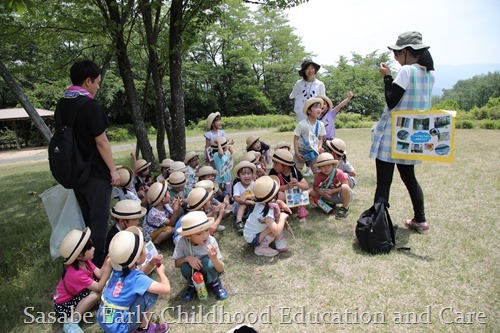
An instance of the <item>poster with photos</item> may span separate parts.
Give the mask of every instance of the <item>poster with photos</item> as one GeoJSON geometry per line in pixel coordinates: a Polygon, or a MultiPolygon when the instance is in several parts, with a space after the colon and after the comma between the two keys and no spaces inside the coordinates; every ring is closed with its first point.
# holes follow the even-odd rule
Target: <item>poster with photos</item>
{"type": "Polygon", "coordinates": [[[225,160],[220,170],[220,177],[223,178],[227,173],[231,173],[231,172],[233,168],[233,164],[234,164],[232,155],[229,155],[229,158],[225,160]]]}
{"type": "Polygon", "coordinates": [[[290,207],[294,207],[308,205],[309,203],[309,192],[301,189],[296,186],[291,189],[287,189],[285,192],[286,198],[286,204],[290,207]]]}
{"type": "Polygon", "coordinates": [[[420,160],[439,162],[453,162],[454,158],[454,141],[455,121],[456,111],[440,110],[432,110],[428,111],[395,111],[391,112],[392,118],[392,157],[397,159],[420,160]]]}

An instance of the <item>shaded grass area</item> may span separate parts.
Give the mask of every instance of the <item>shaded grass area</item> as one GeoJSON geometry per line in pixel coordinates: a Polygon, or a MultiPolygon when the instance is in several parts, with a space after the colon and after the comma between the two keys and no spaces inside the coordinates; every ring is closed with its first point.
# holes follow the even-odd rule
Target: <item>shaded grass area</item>
{"type": "MultiPolygon", "coordinates": [[[[295,218],[290,219],[296,238],[288,238],[289,251],[274,258],[255,257],[252,250],[234,231],[234,217],[225,219],[226,231],[217,236],[226,266],[225,274],[221,278],[229,293],[228,300],[216,301],[212,294],[207,302],[183,302],[182,296],[186,283],[170,258],[174,247],[170,244],[161,245],[160,249],[167,259],[167,273],[172,285],[172,295],[159,299],[156,310],[172,323],[172,332],[224,332],[240,321],[252,322],[262,332],[498,332],[499,290],[498,247],[497,242],[499,227],[497,220],[500,184],[498,141],[500,136],[496,131],[478,130],[458,130],[456,137],[456,161],[450,164],[426,162],[416,167],[417,176],[425,193],[426,210],[431,229],[430,235],[420,235],[401,227],[401,221],[412,214],[410,199],[396,171],[391,192],[391,216],[400,226],[397,236],[398,245],[412,247],[410,252],[392,252],[388,255],[372,256],[361,252],[355,241],[354,228],[358,216],[371,205],[375,188],[374,161],[367,158],[370,141],[369,129],[340,130],[337,135],[347,142],[348,158],[359,174],[350,214],[346,220],[339,221],[312,208],[306,223],[301,223],[295,218]]],[[[51,296],[61,272],[60,261],[52,262],[49,255],[50,230],[42,204],[38,198],[28,195],[29,191],[41,192],[53,184],[46,162],[0,166],[1,181],[0,226],[3,235],[0,239],[0,330],[10,332],[60,332],[61,325],[25,325],[23,310],[28,305],[42,312],[52,311],[51,296]]],[[[262,140],[272,146],[278,141],[291,139],[291,133],[271,133],[260,136],[262,140]]],[[[243,155],[245,139],[236,140],[236,160],[243,155]]],[[[119,163],[130,164],[127,151],[114,154],[119,163]]],[[[187,149],[202,152],[204,142],[190,142],[187,149]]],[[[86,332],[100,332],[96,324],[84,325],[86,332]]]]}

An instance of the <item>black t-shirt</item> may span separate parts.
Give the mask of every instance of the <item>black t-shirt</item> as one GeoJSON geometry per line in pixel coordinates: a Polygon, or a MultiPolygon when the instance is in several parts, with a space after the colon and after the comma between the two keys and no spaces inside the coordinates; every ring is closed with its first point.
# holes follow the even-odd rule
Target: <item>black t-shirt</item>
{"type": "Polygon", "coordinates": [[[110,172],[99,152],[96,145],[95,138],[103,133],[110,124],[105,112],[98,101],[85,96],[80,96],[75,98],[62,98],[59,102],[59,107],[62,113],[63,124],[67,121],[69,112],[78,112],[75,122],[74,128],[74,132],[78,147],[84,159],[91,159],[91,176],[100,179],[110,179],[110,172]],[[83,105],[79,111],[74,107],[81,102],[78,100],[83,98],[88,99],[83,105]]]}

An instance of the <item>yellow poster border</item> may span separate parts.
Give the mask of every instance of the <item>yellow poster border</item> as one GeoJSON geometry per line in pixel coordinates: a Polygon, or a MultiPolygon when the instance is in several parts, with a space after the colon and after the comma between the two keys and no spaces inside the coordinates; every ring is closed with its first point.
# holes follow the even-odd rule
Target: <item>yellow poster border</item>
{"type": "Polygon", "coordinates": [[[391,155],[393,159],[416,160],[438,162],[453,162],[455,153],[455,129],[456,111],[450,110],[413,110],[409,111],[391,111],[392,129],[391,155]],[[450,134],[450,154],[445,156],[439,155],[427,155],[411,153],[402,153],[396,150],[397,142],[397,137],[396,133],[399,128],[395,125],[397,117],[404,115],[412,115],[416,116],[431,115],[451,115],[450,134]]]}

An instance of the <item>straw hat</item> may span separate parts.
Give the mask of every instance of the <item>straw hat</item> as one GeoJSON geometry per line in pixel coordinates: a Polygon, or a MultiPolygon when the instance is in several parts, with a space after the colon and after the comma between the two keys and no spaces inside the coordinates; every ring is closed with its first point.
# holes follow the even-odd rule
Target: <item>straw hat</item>
{"type": "Polygon", "coordinates": [[[112,209],[109,210],[112,216],[118,219],[138,219],[144,216],[147,212],[146,208],[141,206],[137,200],[131,200],[128,199],[124,200],[118,201],[112,209]]]}
{"type": "Polygon", "coordinates": [[[163,199],[168,191],[168,187],[164,180],[161,180],[161,181],[153,183],[149,189],[147,193],[147,196],[148,202],[151,206],[155,206],[159,204],[163,199]]]}
{"type": "Polygon", "coordinates": [[[249,149],[256,141],[260,139],[260,137],[258,136],[251,136],[246,139],[246,149],[249,149]]]}
{"type": "Polygon", "coordinates": [[[169,171],[172,172],[183,172],[183,173],[187,171],[187,167],[185,163],[181,161],[174,161],[170,166],[169,171]]]}
{"type": "Polygon", "coordinates": [[[399,35],[395,45],[388,46],[388,50],[401,50],[407,47],[410,47],[415,50],[431,48],[429,46],[422,44],[422,34],[416,31],[409,31],[403,33],[399,35]]]}
{"type": "Polygon", "coordinates": [[[303,109],[303,113],[307,115],[307,111],[313,104],[318,103],[323,104],[323,100],[322,99],[317,97],[312,97],[314,98],[309,98],[305,103],[303,109]]]}
{"type": "Polygon", "coordinates": [[[259,152],[254,151],[250,151],[246,153],[245,153],[241,159],[243,161],[248,161],[252,163],[254,163],[258,162],[261,156],[261,153],[259,152]]]}
{"type": "Polygon", "coordinates": [[[290,151],[291,147],[291,144],[285,141],[281,141],[277,143],[275,147],[275,150],[281,149],[287,147],[290,151]]]}
{"type": "Polygon", "coordinates": [[[210,113],[206,120],[207,126],[210,129],[215,119],[219,116],[221,116],[220,112],[216,112],[214,113],[210,113]]]}
{"type": "Polygon", "coordinates": [[[217,172],[213,167],[209,166],[204,166],[200,168],[196,174],[197,177],[200,177],[210,175],[217,175],[217,172]]]}
{"type": "Polygon", "coordinates": [[[252,163],[248,161],[241,161],[233,168],[235,176],[238,176],[240,170],[244,168],[249,168],[251,169],[253,174],[256,172],[256,166],[252,163]]]}
{"type": "Polygon", "coordinates": [[[288,166],[293,166],[294,164],[294,158],[291,152],[285,149],[277,149],[271,157],[272,160],[276,162],[281,163],[288,166]]]}
{"type": "MultiPolygon", "coordinates": [[[[185,184],[186,182],[186,177],[184,173],[179,171],[178,171],[171,173],[167,181],[168,181],[168,184],[173,187],[177,187],[185,184]]],[[[148,192],[152,189],[150,187],[150,189],[148,192]]]]}
{"type": "Polygon", "coordinates": [[[127,188],[133,180],[134,178],[134,173],[132,169],[127,166],[118,165],[117,167],[117,171],[119,175],[120,179],[120,183],[119,186],[127,188]]]}
{"type": "Polygon", "coordinates": [[[256,202],[264,203],[274,199],[277,194],[279,190],[279,183],[274,180],[269,176],[266,175],[261,177],[256,180],[253,187],[253,191],[255,198],[256,202]]]}
{"type": "Polygon", "coordinates": [[[228,144],[227,140],[224,136],[220,136],[215,139],[213,144],[211,146],[212,148],[217,149],[218,147],[218,143],[220,143],[221,147],[224,148],[228,144]]]}
{"type": "Polygon", "coordinates": [[[138,227],[130,226],[126,230],[118,232],[111,241],[109,247],[109,254],[111,261],[112,268],[118,271],[122,271],[126,267],[132,267],[136,262],[142,253],[144,246],[144,240],[142,232],[138,227]]]}
{"type": "Polygon", "coordinates": [[[346,146],[345,142],[341,139],[337,138],[335,138],[331,140],[327,140],[326,143],[329,149],[342,156],[346,154],[346,146]]]}
{"type": "Polygon", "coordinates": [[[333,156],[329,153],[322,153],[317,157],[315,167],[318,167],[330,164],[338,165],[339,162],[333,158],[333,156]]]}
{"type": "Polygon", "coordinates": [[[187,236],[201,232],[205,230],[209,229],[214,222],[214,218],[212,217],[208,218],[206,214],[202,211],[192,211],[187,213],[184,217],[182,217],[181,223],[181,227],[177,229],[177,233],[182,236],[187,236]]]}
{"type": "Polygon", "coordinates": [[[195,152],[195,151],[191,151],[187,153],[184,160],[184,163],[187,165],[191,160],[192,159],[199,156],[200,155],[195,152]]]}
{"type": "Polygon", "coordinates": [[[151,162],[147,162],[147,161],[143,159],[139,159],[135,161],[135,168],[137,172],[140,172],[144,170],[151,165],[151,162]]]}
{"type": "Polygon", "coordinates": [[[212,190],[208,191],[205,188],[201,187],[196,187],[192,189],[187,198],[187,209],[190,211],[195,211],[203,207],[211,198],[212,190]]]}
{"type": "Polygon", "coordinates": [[[212,181],[210,180],[200,180],[202,181],[198,181],[195,185],[195,188],[203,188],[208,191],[212,193],[216,192],[218,188],[218,185],[212,181]]]}
{"type": "Polygon", "coordinates": [[[310,59],[306,59],[302,62],[301,67],[302,68],[298,71],[299,75],[303,77],[305,75],[305,71],[311,64],[314,66],[316,73],[318,72],[321,67],[321,66],[310,59]]]}
{"type": "Polygon", "coordinates": [[[65,237],[61,243],[60,248],[60,253],[64,260],[64,265],[69,265],[73,263],[81,253],[83,249],[87,243],[89,239],[91,234],[91,230],[87,227],[82,231],[74,229],[69,232],[65,237]]]}
{"type": "Polygon", "coordinates": [[[269,175],[270,178],[279,184],[281,184],[281,182],[278,176],[276,175],[269,175]]]}
{"type": "Polygon", "coordinates": [[[169,169],[171,165],[174,161],[172,159],[168,158],[167,159],[163,159],[162,163],[161,161],[160,167],[169,169]]]}
{"type": "Polygon", "coordinates": [[[333,108],[333,104],[331,100],[331,99],[324,95],[318,95],[320,96],[315,96],[322,99],[324,99],[322,100],[328,104],[328,110],[331,110],[333,108]]]}

